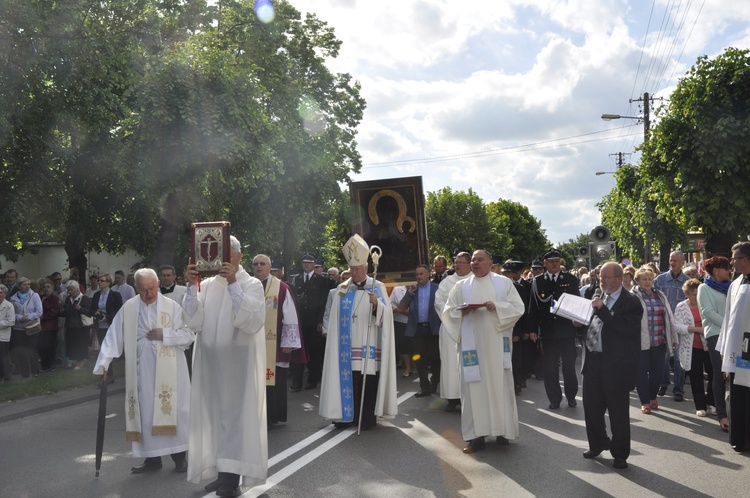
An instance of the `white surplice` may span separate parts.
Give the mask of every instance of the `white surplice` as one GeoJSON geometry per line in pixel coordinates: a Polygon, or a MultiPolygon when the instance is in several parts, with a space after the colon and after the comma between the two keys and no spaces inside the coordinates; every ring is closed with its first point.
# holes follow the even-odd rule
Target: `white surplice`
{"type": "MultiPolygon", "coordinates": [[[[368,294],[363,291],[356,291],[353,316],[351,324],[351,346],[364,345],[368,334],[368,324],[372,319],[369,346],[375,346],[380,352],[381,362],[368,361],[367,373],[371,375],[380,372],[375,412],[375,416],[392,417],[397,415],[397,404],[396,371],[393,317],[386,289],[380,281],[376,285],[382,298],[378,300],[376,315],[371,318],[369,305],[368,294]]],[[[340,421],[342,417],[342,403],[339,356],[341,354],[339,340],[340,307],[341,293],[337,290],[334,295],[328,324],[325,357],[322,376],[319,414],[326,419],[340,421]]],[[[362,371],[362,360],[352,360],[351,365],[353,371],[362,371]]],[[[369,276],[364,287],[369,290],[372,286],[373,279],[369,276]]],[[[350,280],[338,287],[338,290],[346,285],[350,280]]]]}
{"type": "MultiPolygon", "coordinates": [[[[157,354],[160,346],[160,342],[146,339],[146,334],[152,329],[158,327],[157,319],[166,298],[159,294],[156,303],[147,306],[137,294],[132,300],[138,300],[137,351],[137,390],[141,421],[141,442],[132,441],[133,457],[156,457],[188,450],[190,395],[190,382],[185,355],[181,353],[176,356],[177,364],[177,434],[173,436],[164,435],[152,436],[157,354]]],[[[124,305],[113,320],[101,345],[99,354],[93,373],[99,375],[104,373],[113,359],[122,355],[124,347],[124,315],[126,307],[124,305]]],[[[181,350],[186,350],[195,339],[195,333],[184,325],[181,309],[177,304],[173,316],[174,324],[172,328],[163,328],[163,346],[175,346],[181,350]]],[[[125,362],[133,361],[132,355],[126,351],[125,362]]],[[[131,391],[131,386],[126,386],[126,392],[131,391]]]]}
{"type": "MultiPolygon", "coordinates": [[[[440,382],[439,386],[440,390],[440,397],[446,399],[460,399],[461,387],[459,373],[459,354],[456,341],[452,339],[445,329],[445,326],[441,323],[439,335],[440,357],[441,363],[440,382]]],[[[462,276],[453,273],[441,281],[435,296],[435,310],[441,318],[451,290],[458,282],[472,275],[472,273],[462,276]]]]}
{"type": "Polygon", "coordinates": [[[229,285],[224,277],[218,276],[204,280],[198,293],[196,286],[190,286],[184,300],[185,312],[189,317],[188,326],[197,332],[193,366],[193,393],[192,397],[188,467],[188,480],[197,483],[204,479],[214,479],[220,471],[242,475],[244,486],[254,486],[264,483],[267,475],[266,379],[266,361],[264,325],[265,315],[264,291],[261,282],[250,275],[241,267],[236,275],[237,282],[229,285]]]}
{"type": "Polygon", "coordinates": [[[496,308],[494,312],[482,307],[472,311],[472,327],[481,376],[481,381],[468,383],[464,378],[463,368],[459,367],[461,378],[462,424],[463,439],[467,441],[483,436],[502,436],[508,439],[518,438],[519,429],[512,368],[504,368],[504,336],[510,340],[514,324],[524,314],[524,304],[510,279],[492,273],[480,278],[467,278],[458,282],[451,290],[442,315],[442,324],[448,334],[457,344],[457,350],[461,353],[461,339],[466,332],[467,322],[458,308],[464,301],[464,286],[471,285],[469,303],[480,304],[491,300],[496,308]],[[502,279],[500,287],[504,295],[497,296],[493,279],[502,279]]]}

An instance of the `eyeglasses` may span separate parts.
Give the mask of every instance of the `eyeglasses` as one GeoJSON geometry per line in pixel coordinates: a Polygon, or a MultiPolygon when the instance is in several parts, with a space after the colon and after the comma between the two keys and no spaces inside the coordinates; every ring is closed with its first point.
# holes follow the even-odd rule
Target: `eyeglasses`
{"type": "Polygon", "coordinates": [[[254,262],[253,261],[252,266],[265,266],[269,263],[263,262],[254,262]]]}
{"type": "Polygon", "coordinates": [[[104,282],[108,283],[109,281],[106,279],[99,279],[98,282],[104,282]]]}
{"type": "Polygon", "coordinates": [[[739,257],[734,257],[730,259],[730,263],[731,261],[735,261],[744,260],[748,258],[745,256],[741,256],[739,257]]]}

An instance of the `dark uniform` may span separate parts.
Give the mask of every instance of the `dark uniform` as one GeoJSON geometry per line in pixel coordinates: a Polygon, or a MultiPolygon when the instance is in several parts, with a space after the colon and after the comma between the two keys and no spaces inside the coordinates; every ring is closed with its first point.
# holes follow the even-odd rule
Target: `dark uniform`
{"type": "MultiPolygon", "coordinates": [[[[307,274],[303,273],[295,276],[291,283],[296,295],[304,344],[307,354],[308,383],[306,389],[314,389],[321,379],[323,360],[325,349],[325,341],[322,335],[322,325],[328,293],[330,288],[329,280],[324,277],[313,272],[308,281],[304,281],[307,274]]],[[[304,369],[304,365],[293,364],[291,370],[292,381],[291,390],[296,391],[302,388],[304,369]]]]}
{"type": "MultiPolygon", "coordinates": [[[[579,296],[579,279],[570,273],[560,272],[556,275],[557,280],[553,281],[549,271],[535,277],[532,281],[529,311],[529,323],[531,330],[538,330],[541,338],[544,383],[551,410],[559,407],[563,394],[559,382],[560,361],[562,360],[562,367],[565,395],[571,407],[577,404],[575,397],[578,391],[578,383],[575,369],[577,328],[573,324],[571,320],[553,315],[550,311],[552,300],[557,300],[564,292],[579,296]]],[[[558,251],[550,251],[545,255],[545,259],[549,258],[560,257],[558,251]]]]}

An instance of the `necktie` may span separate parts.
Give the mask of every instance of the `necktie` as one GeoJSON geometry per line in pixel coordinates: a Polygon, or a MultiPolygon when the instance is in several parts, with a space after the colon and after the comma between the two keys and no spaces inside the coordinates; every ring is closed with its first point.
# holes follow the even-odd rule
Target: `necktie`
{"type": "MultiPolygon", "coordinates": [[[[588,349],[593,352],[598,350],[598,342],[601,329],[602,329],[603,323],[598,316],[594,316],[589,327],[587,332],[586,343],[588,349]]],[[[603,301],[605,307],[609,296],[605,294],[603,301]]]]}
{"type": "Polygon", "coordinates": [[[556,275],[554,274],[552,274],[551,279],[553,283],[556,283],[556,275]]]}
{"type": "Polygon", "coordinates": [[[309,280],[309,275],[307,274],[305,274],[305,278],[304,281],[306,284],[309,280]]]}

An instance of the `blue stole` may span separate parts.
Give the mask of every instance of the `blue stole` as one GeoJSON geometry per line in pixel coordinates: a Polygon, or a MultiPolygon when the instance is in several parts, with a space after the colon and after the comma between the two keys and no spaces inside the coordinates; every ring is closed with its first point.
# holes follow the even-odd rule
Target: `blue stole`
{"type": "MultiPolygon", "coordinates": [[[[355,299],[357,292],[357,286],[351,283],[345,295],[340,297],[339,318],[339,342],[338,346],[339,354],[339,364],[340,386],[342,406],[342,422],[352,422],[354,415],[354,403],[352,371],[352,352],[360,353],[366,351],[367,358],[373,362],[377,360],[376,346],[363,344],[361,348],[353,348],[351,341],[351,330],[355,299]]],[[[379,299],[384,302],[380,289],[376,285],[375,292],[379,299]]],[[[373,319],[368,315],[367,320],[373,319]]]]}

